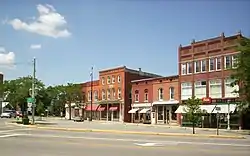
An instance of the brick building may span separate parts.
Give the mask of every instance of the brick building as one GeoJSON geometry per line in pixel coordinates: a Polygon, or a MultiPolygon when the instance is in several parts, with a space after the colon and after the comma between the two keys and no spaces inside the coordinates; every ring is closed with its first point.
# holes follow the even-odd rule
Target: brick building
{"type": "MultiPolygon", "coordinates": [[[[217,37],[197,42],[193,40],[191,44],[187,46],[180,46],[178,55],[179,75],[179,99],[184,103],[189,97],[195,96],[198,98],[203,99],[204,103],[210,104],[209,105],[200,107],[210,113],[215,113],[215,106],[219,104],[221,109],[220,112],[222,114],[226,114],[235,111],[236,107],[235,102],[238,98],[238,95],[232,92],[239,87],[238,86],[232,87],[230,85],[233,80],[229,77],[232,73],[231,67],[233,67],[235,62],[235,54],[237,54],[236,48],[238,39],[242,38],[240,31],[238,34],[231,36],[225,38],[224,33],[217,37]]],[[[185,113],[179,107],[177,113],[185,113]]],[[[229,120],[229,114],[227,118],[229,120]]]]}
{"type": "MultiPolygon", "coordinates": [[[[99,82],[95,84],[95,88],[93,84],[93,106],[97,109],[95,109],[98,115],[96,115],[96,119],[111,121],[119,121],[130,122],[131,119],[128,113],[131,107],[131,81],[141,79],[155,77],[159,77],[159,75],[151,74],[152,73],[143,72],[139,67],[139,70],[130,69],[125,66],[120,67],[99,71],[99,82]]],[[[88,102],[85,103],[85,107],[89,109],[90,99],[90,94],[89,85],[88,81],[85,85],[85,95],[87,92],[87,97],[89,97],[88,102]]]]}
{"type": "Polygon", "coordinates": [[[175,76],[162,77],[145,79],[132,81],[132,102],[133,100],[132,106],[133,108],[128,112],[132,114],[133,122],[145,122],[155,124],[169,124],[176,123],[177,119],[175,112],[178,106],[179,102],[178,97],[179,99],[178,88],[178,75],[173,75],[175,76]]]}

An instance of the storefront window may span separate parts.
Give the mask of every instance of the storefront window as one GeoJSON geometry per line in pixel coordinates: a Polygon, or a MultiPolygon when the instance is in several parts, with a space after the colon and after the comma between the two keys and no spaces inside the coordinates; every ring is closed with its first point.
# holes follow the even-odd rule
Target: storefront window
{"type": "Polygon", "coordinates": [[[158,106],[158,120],[163,120],[163,106],[158,106]]]}

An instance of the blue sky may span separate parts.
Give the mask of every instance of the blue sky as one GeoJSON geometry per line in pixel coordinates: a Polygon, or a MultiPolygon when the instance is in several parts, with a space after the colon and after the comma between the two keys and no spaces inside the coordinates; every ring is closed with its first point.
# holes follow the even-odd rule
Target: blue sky
{"type": "Polygon", "coordinates": [[[186,45],[190,43],[192,39],[200,40],[217,36],[223,31],[226,36],[235,34],[240,29],[245,36],[250,36],[250,23],[249,19],[250,9],[250,1],[244,0],[221,0],[217,1],[213,0],[177,0],[179,1],[170,0],[75,0],[73,4],[72,1],[60,0],[46,0],[18,1],[0,0],[0,18],[1,22],[0,27],[0,56],[3,60],[12,51],[15,55],[15,60],[8,59],[6,63],[16,61],[16,68],[10,68],[0,65],[0,71],[4,72],[6,79],[12,79],[30,74],[32,70],[31,62],[34,55],[37,59],[37,76],[48,85],[52,84],[63,84],[69,82],[83,82],[90,79],[89,74],[92,65],[94,68],[94,74],[96,79],[98,75],[98,70],[124,65],[136,69],[140,67],[143,70],[167,76],[168,75],[177,74],[177,52],[179,44],[186,45]],[[38,6],[42,6],[48,8],[52,11],[54,20],[50,20],[48,15],[42,26],[40,25],[30,25],[42,15],[38,13],[38,6]],[[59,31],[56,26],[61,26],[59,31]],[[35,45],[32,50],[31,45],[35,45]]]}

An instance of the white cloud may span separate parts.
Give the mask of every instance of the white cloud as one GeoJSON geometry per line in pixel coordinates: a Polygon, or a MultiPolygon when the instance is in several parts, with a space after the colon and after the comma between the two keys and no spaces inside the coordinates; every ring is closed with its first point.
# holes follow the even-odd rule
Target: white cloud
{"type": "Polygon", "coordinates": [[[32,44],[31,46],[30,44],[30,49],[41,49],[41,44],[32,44]]]}
{"type": "Polygon", "coordinates": [[[49,4],[43,5],[39,4],[38,6],[37,4],[37,11],[38,9],[39,16],[30,22],[26,22],[21,20],[21,19],[16,18],[7,22],[16,30],[24,30],[29,32],[34,33],[41,35],[47,36],[55,38],[64,37],[69,37],[71,34],[66,27],[67,26],[67,22],[64,17],[64,16],[58,13],[52,5],[47,5],[49,4]]]}
{"type": "Polygon", "coordinates": [[[15,61],[15,56],[14,52],[6,52],[5,49],[6,48],[0,47],[0,67],[5,66],[10,67],[8,66],[13,66],[15,61]]]}

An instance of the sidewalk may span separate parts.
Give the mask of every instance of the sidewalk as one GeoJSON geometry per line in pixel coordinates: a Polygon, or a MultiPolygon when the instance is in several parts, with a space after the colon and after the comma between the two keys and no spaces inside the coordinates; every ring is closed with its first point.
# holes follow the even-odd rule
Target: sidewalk
{"type": "Polygon", "coordinates": [[[234,131],[223,130],[219,130],[219,137],[216,133],[216,129],[205,129],[197,128],[195,129],[196,133],[195,135],[192,134],[192,128],[188,128],[176,126],[160,125],[133,124],[133,123],[112,122],[102,121],[96,121],[88,122],[90,121],[79,122],[75,122],[68,120],[57,118],[58,119],[52,118],[48,118],[44,117],[43,120],[37,121],[35,126],[29,126],[31,127],[40,129],[51,130],[73,131],[82,132],[116,133],[123,134],[130,134],[151,135],[174,136],[194,136],[199,137],[218,138],[225,138],[238,139],[249,138],[250,136],[243,135],[238,132],[234,131]]]}

